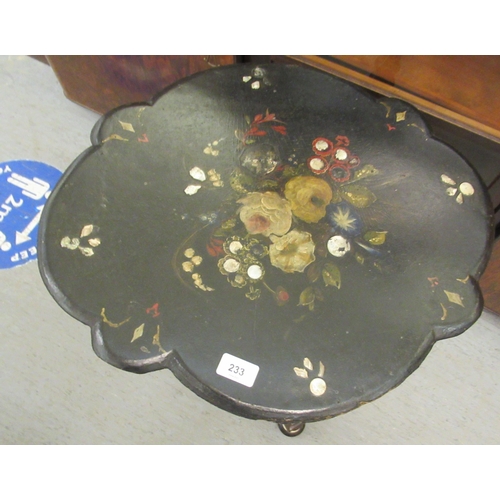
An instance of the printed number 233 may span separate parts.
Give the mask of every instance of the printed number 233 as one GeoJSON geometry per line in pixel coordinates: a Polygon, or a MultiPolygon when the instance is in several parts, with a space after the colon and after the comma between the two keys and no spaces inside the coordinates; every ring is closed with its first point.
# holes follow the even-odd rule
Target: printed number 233
{"type": "Polygon", "coordinates": [[[233,364],[230,364],[228,370],[228,371],[238,375],[243,377],[245,369],[243,368],[233,364]]]}

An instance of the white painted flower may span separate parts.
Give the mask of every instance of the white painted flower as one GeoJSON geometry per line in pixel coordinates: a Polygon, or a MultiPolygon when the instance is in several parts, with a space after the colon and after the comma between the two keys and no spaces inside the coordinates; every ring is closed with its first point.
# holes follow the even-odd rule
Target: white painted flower
{"type": "Polygon", "coordinates": [[[292,213],[290,203],[274,192],[251,192],[237,202],[243,205],[239,212],[240,218],[249,234],[261,234],[268,237],[272,234],[280,236],[286,234],[290,228],[292,223],[292,213]]]}
{"type": "Polygon", "coordinates": [[[460,205],[464,203],[464,196],[468,197],[473,195],[475,191],[473,186],[468,182],[462,182],[457,189],[456,186],[456,181],[445,174],[441,174],[441,181],[446,184],[453,187],[448,187],[446,190],[446,194],[451,197],[454,197],[456,194],[456,202],[460,205]]]}
{"type": "Polygon", "coordinates": [[[314,251],[315,247],[312,237],[309,233],[296,230],[293,230],[280,238],[272,237],[273,244],[269,248],[269,254],[272,265],[288,273],[299,272],[303,272],[308,265],[315,261],[314,251]]]}

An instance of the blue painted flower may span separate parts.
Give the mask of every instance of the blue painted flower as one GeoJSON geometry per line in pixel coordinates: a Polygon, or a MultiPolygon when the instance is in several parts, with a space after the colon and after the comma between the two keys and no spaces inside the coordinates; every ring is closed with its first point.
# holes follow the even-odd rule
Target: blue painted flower
{"type": "Polygon", "coordinates": [[[336,233],[340,234],[347,237],[354,237],[360,235],[362,228],[362,221],[360,217],[347,202],[343,201],[339,203],[329,204],[326,208],[326,216],[328,221],[336,233]]]}

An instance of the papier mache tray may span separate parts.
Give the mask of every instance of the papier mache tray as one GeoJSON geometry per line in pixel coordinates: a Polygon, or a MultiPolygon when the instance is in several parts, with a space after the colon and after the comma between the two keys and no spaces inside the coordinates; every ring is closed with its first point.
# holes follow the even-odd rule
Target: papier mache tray
{"type": "Polygon", "coordinates": [[[492,243],[492,210],[483,182],[467,162],[448,146],[432,138],[420,114],[407,103],[387,98],[377,99],[352,84],[320,72],[296,66],[242,64],[211,69],[179,81],[149,103],[121,107],[102,117],[91,133],[92,146],[74,161],[51,194],[42,215],[39,233],[39,267],[48,290],[63,309],[91,328],[92,347],[100,358],[118,368],[139,373],[169,368],[184,385],[212,404],[240,416],[277,422],[286,433],[299,433],[305,423],[334,417],[375,399],[401,383],[422,362],[436,341],[457,335],[473,324],[483,310],[477,281],[488,260],[492,243]]]}

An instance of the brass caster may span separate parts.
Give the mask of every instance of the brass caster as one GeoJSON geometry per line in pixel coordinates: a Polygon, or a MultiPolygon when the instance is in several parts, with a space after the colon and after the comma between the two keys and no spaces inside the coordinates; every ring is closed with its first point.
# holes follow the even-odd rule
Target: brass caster
{"type": "Polygon", "coordinates": [[[278,424],[278,426],[281,432],[285,435],[289,437],[293,437],[297,436],[302,433],[305,427],[305,423],[301,422],[290,422],[288,423],[282,423],[278,424]]]}

